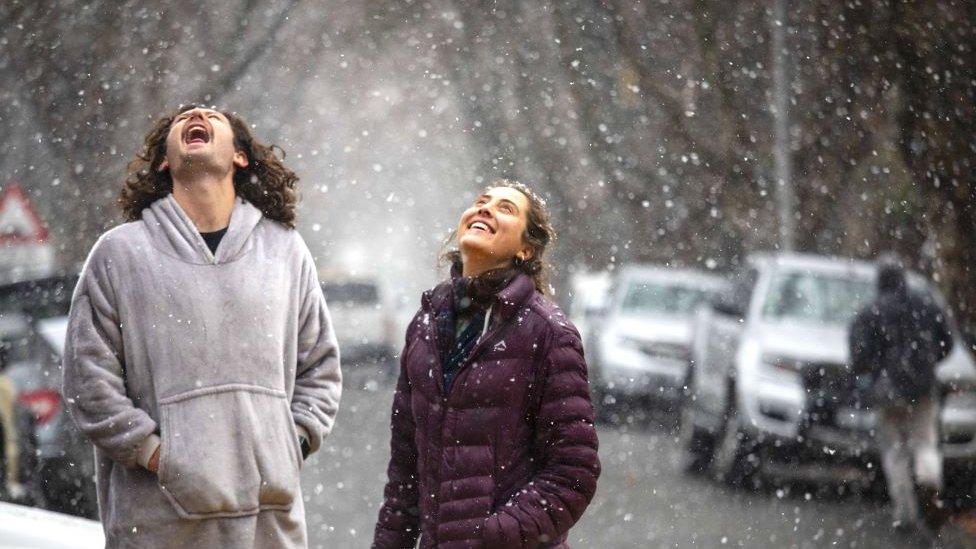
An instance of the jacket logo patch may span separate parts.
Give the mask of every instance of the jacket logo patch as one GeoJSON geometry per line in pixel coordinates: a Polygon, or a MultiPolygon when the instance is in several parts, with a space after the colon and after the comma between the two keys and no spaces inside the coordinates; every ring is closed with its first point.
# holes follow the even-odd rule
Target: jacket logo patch
{"type": "Polygon", "coordinates": [[[493,352],[498,352],[505,351],[507,348],[506,344],[504,340],[502,340],[497,343],[493,348],[493,352]]]}

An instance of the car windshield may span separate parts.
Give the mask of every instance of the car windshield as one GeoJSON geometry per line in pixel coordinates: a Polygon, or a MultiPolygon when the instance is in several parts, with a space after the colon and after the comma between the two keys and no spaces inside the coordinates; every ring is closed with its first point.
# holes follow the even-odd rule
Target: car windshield
{"type": "Polygon", "coordinates": [[[24,281],[0,286],[0,353],[5,361],[14,362],[28,360],[35,350],[34,325],[44,320],[67,315],[70,304],[70,300],[77,277],[69,274],[69,276],[24,281]]]}
{"type": "Polygon", "coordinates": [[[622,312],[641,315],[648,314],[665,314],[681,316],[690,315],[700,303],[707,299],[709,292],[705,289],[687,286],[643,281],[633,281],[627,284],[620,307],[622,312]]]}
{"type": "Polygon", "coordinates": [[[875,293],[875,285],[871,279],[866,277],[862,278],[826,275],[808,272],[787,272],[775,275],[764,303],[763,310],[764,318],[778,320],[788,319],[828,324],[847,324],[861,308],[873,298],[875,293]]]}
{"type": "Polygon", "coordinates": [[[356,306],[375,305],[379,302],[378,290],[376,285],[368,283],[324,283],[322,286],[325,296],[330,305],[356,306]]]}

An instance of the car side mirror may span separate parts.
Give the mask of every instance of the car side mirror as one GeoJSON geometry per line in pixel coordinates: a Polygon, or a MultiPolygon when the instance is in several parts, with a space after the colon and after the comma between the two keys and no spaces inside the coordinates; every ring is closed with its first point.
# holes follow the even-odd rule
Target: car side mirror
{"type": "Polygon", "coordinates": [[[711,306],[714,311],[722,315],[740,318],[745,317],[745,312],[739,304],[722,296],[718,296],[711,300],[711,306]]]}

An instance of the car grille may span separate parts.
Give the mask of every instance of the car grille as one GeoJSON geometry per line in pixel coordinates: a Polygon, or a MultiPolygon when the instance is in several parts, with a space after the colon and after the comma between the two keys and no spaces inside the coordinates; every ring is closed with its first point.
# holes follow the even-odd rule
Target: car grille
{"type": "Polygon", "coordinates": [[[642,343],[639,347],[643,354],[656,358],[663,358],[683,361],[687,361],[690,354],[687,347],[680,344],[658,343],[642,343]]]}
{"type": "Polygon", "coordinates": [[[801,375],[806,396],[806,413],[803,421],[808,425],[820,425],[841,428],[837,422],[837,412],[842,408],[861,408],[862,399],[854,388],[853,376],[846,365],[831,363],[804,363],[801,367],[801,375]]]}

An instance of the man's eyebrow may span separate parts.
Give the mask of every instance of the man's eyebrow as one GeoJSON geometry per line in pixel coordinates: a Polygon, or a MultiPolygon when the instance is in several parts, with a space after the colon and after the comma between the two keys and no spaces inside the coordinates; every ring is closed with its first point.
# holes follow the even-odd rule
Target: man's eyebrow
{"type": "Polygon", "coordinates": [[[209,109],[193,109],[185,111],[178,114],[176,118],[181,118],[187,116],[194,110],[198,110],[206,115],[213,114],[221,116],[223,118],[227,118],[220,111],[209,109]]]}

